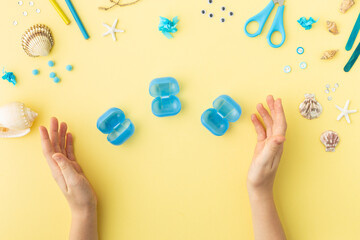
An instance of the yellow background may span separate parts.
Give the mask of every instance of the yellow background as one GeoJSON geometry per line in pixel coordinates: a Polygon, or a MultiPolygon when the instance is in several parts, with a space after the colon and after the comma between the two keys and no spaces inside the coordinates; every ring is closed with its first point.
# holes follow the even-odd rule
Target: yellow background
{"type": "Polygon", "coordinates": [[[99,196],[99,227],[101,239],[152,240],[228,240],[253,238],[251,215],[246,188],[246,178],[256,138],[250,119],[257,103],[263,102],[268,93],[283,99],[289,125],[285,150],[275,185],[275,198],[284,227],[289,239],[302,240],[317,240],[360,239],[360,164],[359,160],[360,114],[352,114],[350,126],[343,120],[338,122],[336,104],[343,106],[347,99],[351,100],[350,109],[360,109],[360,62],[347,74],[342,70],[350,55],[344,48],[360,8],[357,4],[345,14],[339,14],[340,0],[319,0],[285,1],[285,13],[284,17],[287,40],[281,48],[275,50],[267,45],[266,36],[275,13],[274,9],[260,37],[248,38],[243,31],[245,21],[268,5],[268,0],[239,1],[216,1],[210,6],[206,0],[144,0],[133,6],[113,9],[107,12],[97,10],[98,6],[108,4],[106,0],[96,1],[74,0],[75,5],[91,37],[87,42],[80,33],[64,1],[58,1],[72,21],[69,26],[65,25],[47,0],[33,0],[36,6],[28,7],[28,0],[20,8],[15,0],[0,2],[0,65],[15,73],[18,79],[17,87],[0,80],[0,105],[16,100],[23,102],[39,114],[30,134],[20,139],[0,139],[0,238],[6,240],[59,240],[68,237],[70,213],[66,202],[52,178],[41,152],[38,130],[39,125],[48,125],[51,115],[67,122],[76,139],[76,155],[99,196]],[[223,137],[215,137],[201,125],[200,118],[203,111],[212,106],[212,101],[221,94],[229,94],[243,107],[243,114],[239,121],[233,124],[223,137]],[[181,90],[178,95],[184,107],[176,117],[158,118],[151,113],[151,97],[148,92],[149,83],[155,77],[174,76],[179,82],[181,90]],[[96,128],[96,119],[110,107],[120,107],[136,126],[135,134],[121,147],[112,146],[96,128]],[[21,50],[20,37],[26,29],[35,23],[44,23],[52,29],[56,44],[48,57],[30,58],[21,50]],[[319,119],[310,121],[302,118],[297,111],[305,93],[315,93],[325,110],[319,119]],[[171,18],[178,15],[180,21],[175,38],[169,41],[157,29],[160,16],[171,18]],[[339,132],[342,141],[334,153],[326,153],[319,139],[322,132],[330,129],[339,132]],[[119,18],[117,27],[127,32],[117,34],[117,41],[101,36],[106,30],[101,23],[111,24],[119,18]],[[303,16],[321,18],[310,31],[303,30],[295,20],[303,16]],[[327,32],[325,21],[329,19],[336,21],[341,32],[337,37],[327,32]],[[335,59],[327,62],[319,60],[323,50],[340,49],[335,59]],[[341,85],[329,102],[324,91],[327,83],[341,85]],[[54,84],[48,76],[54,70],[62,79],[61,84],[54,84]],[[223,5],[236,14],[230,18],[219,10],[223,5]],[[216,15],[213,19],[200,14],[202,8],[216,15]],[[301,70],[298,64],[304,60],[309,64],[307,70],[301,70]],[[283,72],[284,65],[291,65],[293,70],[289,75],[283,72]],[[298,46],[304,47],[305,53],[299,56],[295,51],[298,46]],[[36,68],[40,70],[40,76],[32,76],[31,71],[36,68]],[[47,67],[48,60],[55,60],[55,68],[47,67]],[[66,64],[73,64],[73,72],[65,71],[66,64]],[[220,23],[221,15],[226,16],[226,23],[220,23]],[[25,9],[30,13],[27,17],[21,15],[25,9]],[[40,14],[33,13],[37,7],[41,9],[40,14]],[[16,27],[12,25],[13,20],[20,22],[16,27]]]}

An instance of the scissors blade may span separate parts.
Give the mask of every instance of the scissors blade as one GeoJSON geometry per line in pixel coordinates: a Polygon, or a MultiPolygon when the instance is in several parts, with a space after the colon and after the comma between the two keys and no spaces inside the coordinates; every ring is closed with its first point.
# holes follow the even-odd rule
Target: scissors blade
{"type": "Polygon", "coordinates": [[[278,6],[283,6],[284,5],[284,1],[286,0],[273,0],[274,4],[278,3],[280,5],[278,6]]]}

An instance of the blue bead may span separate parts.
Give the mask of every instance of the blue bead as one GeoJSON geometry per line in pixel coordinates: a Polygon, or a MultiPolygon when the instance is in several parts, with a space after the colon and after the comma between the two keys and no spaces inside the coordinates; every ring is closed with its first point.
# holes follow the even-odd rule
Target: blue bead
{"type": "Polygon", "coordinates": [[[66,68],[67,71],[72,71],[73,67],[72,65],[67,65],[66,68]]]}
{"type": "Polygon", "coordinates": [[[59,83],[60,82],[60,78],[56,77],[53,79],[54,83],[59,83]]]}
{"type": "Polygon", "coordinates": [[[39,74],[39,70],[35,69],[32,71],[33,76],[34,75],[38,75],[39,74]]]}
{"type": "Polygon", "coordinates": [[[56,77],[56,74],[53,72],[52,71],[49,75],[51,79],[52,78],[56,77]]]}
{"type": "Polygon", "coordinates": [[[55,65],[54,61],[49,61],[48,64],[51,68],[52,67],[55,65]]]}

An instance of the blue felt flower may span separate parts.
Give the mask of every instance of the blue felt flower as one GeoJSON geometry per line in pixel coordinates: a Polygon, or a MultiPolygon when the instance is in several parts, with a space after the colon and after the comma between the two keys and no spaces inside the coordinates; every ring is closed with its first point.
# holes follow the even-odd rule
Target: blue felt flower
{"type": "Polygon", "coordinates": [[[8,82],[13,84],[15,86],[17,82],[16,80],[16,76],[12,73],[14,72],[7,72],[3,70],[3,74],[4,74],[2,77],[3,80],[7,80],[8,82]]]}
{"type": "Polygon", "coordinates": [[[172,21],[166,18],[160,16],[160,23],[158,29],[159,27],[159,31],[160,31],[169,39],[173,38],[174,37],[170,34],[177,32],[178,29],[176,28],[178,21],[179,23],[178,17],[174,17],[172,20],[172,21]]]}
{"type": "Polygon", "coordinates": [[[312,28],[312,24],[316,23],[319,20],[314,20],[311,16],[308,20],[304,17],[302,17],[298,20],[296,21],[306,30],[310,30],[312,28]]]}

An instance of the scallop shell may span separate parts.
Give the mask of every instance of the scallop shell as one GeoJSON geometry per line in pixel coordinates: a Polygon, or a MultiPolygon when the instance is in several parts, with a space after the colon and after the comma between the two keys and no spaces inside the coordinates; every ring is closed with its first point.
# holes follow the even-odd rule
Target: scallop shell
{"type": "Polygon", "coordinates": [[[313,119],[318,118],[321,114],[323,110],[323,109],[320,103],[315,99],[315,95],[313,94],[305,94],[305,100],[300,104],[299,109],[301,115],[305,118],[310,120],[313,119]]]}
{"type": "Polygon", "coordinates": [[[341,4],[340,11],[342,13],[346,13],[348,10],[349,9],[355,4],[354,0],[343,0],[341,4]]]}
{"type": "Polygon", "coordinates": [[[326,149],[326,152],[334,152],[335,150],[335,148],[338,144],[340,140],[340,139],[337,133],[329,130],[323,133],[320,138],[321,142],[325,145],[326,149]]]}
{"type": "Polygon", "coordinates": [[[331,21],[327,21],[327,27],[330,33],[335,34],[333,35],[337,35],[339,33],[337,27],[336,23],[331,21]]]}
{"type": "Polygon", "coordinates": [[[322,58],[321,56],[321,60],[329,60],[333,58],[334,58],[334,57],[338,51],[339,50],[329,50],[324,52],[322,58]]]}
{"type": "Polygon", "coordinates": [[[4,138],[8,138],[21,137],[29,133],[30,132],[30,128],[33,124],[34,120],[39,115],[28,108],[22,103],[14,102],[0,107],[0,137],[4,138]]]}
{"type": "Polygon", "coordinates": [[[22,47],[26,53],[28,55],[32,57],[45,56],[49,55],[50,52],[54,44],[54,39],[51,32],[50,28],[42,24],[38,24],[31,27],[23,34],[22,39],[22,47]]]}

